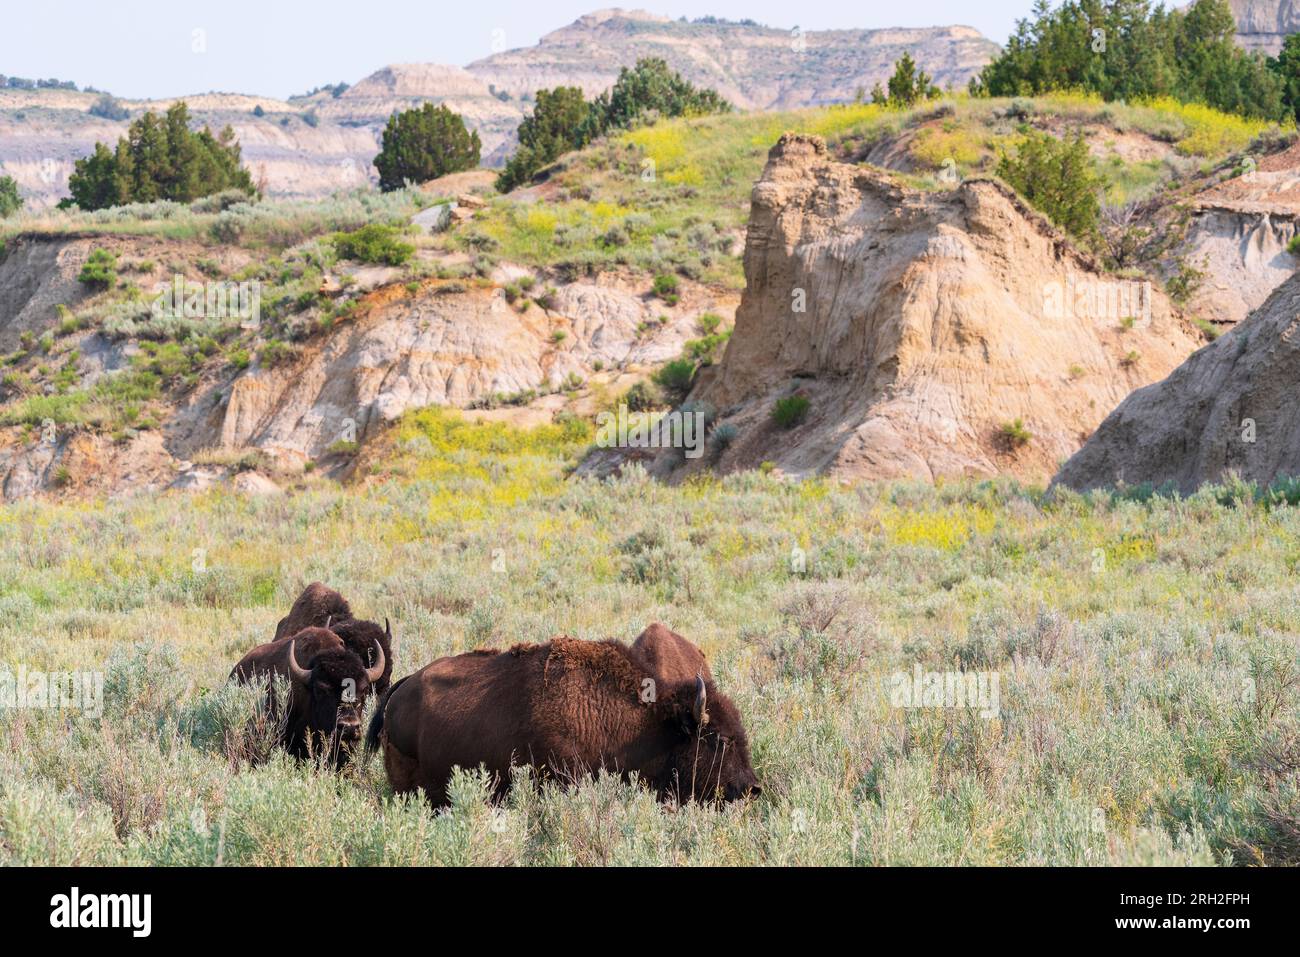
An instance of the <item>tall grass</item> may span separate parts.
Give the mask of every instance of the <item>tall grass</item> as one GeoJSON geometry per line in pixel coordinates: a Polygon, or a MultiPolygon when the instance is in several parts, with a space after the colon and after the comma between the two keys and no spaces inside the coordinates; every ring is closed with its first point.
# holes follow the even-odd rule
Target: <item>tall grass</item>
{"type": "Polygon", "coordinates": [[[201,199],[190,205],[168,201],[120,206],[91,212],[52,209],[19,213],[0,222],[0,242],[14,234],[33,233],[48,235],[106,235],[143,236],[216,245],[240,245],[252,248],[283,249],[331,232],[351,230],[373,223],[404,225],[409,217],[430,201],[417,190],[400,190],[389,193],[360,189],[319,200],[270,200],[252,203],[242,202],[218,211],[201,199]]]}
{"type": "Polygon", "coordinates": [[[103,716],[0,708],[0,862],[181,864],[494,863],[521,864],[1082,864],[1293,863],[1300,732],[1300,610],[1295,587],[1300,518],[1284,487],[1272,498],[1225,486],[1182,499],[1150,490],[1052,497],[1002,481],[937,485],[786,483],[755,472],[667,488],[634,468],[607,484],[564,477],[590,437],[585,426],[564,424],[526,433],[433,410],[404,418],[358,488],[317,485],[271,499],[218,492],[76,504],[18,504],[0,508],[0,667],[106,671],[103,716]],[[337,775],[276,757],[249,764],[258,739],[243,736],[256,703],[223,685],[232,663],[267,637],[302,584],[318,578],[340,587],[359,613],[391,616],[398,633],[396,672],[403,675],[439,655],[568,633],[583,639],[630,638],[658,618],[695,640],[744,715],[764,796],[746,806],[666,812],[642,789],[608,777],[571,787],[518,787],[496,808],[473,771],[456,780],[450,814],[390,796],[378,761],[337,775]],[[1001,710],[991,719],[961,708],[901,709],[890,698],[892,676],[917,668],[995,672],[1001,680],[1001,710]]]}

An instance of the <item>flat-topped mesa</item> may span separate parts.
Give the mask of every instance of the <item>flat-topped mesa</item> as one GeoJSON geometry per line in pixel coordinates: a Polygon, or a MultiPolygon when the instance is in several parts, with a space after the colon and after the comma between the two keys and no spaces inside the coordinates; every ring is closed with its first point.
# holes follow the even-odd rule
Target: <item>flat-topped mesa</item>
{"type": "Polygon", "coordinates": [[[709,460],[688,461],[685,467],[749,468],[769,460],[784,472],[864,478],[919,478],[1006,473],[1045,479],[1085,440],[1102,418],[1135,388],[1164,376],[1196,348],[1197,339],[1151,283],[1109,275],[1004,184],[975,178],[935,191],[912,189],[882,170],[835,162],[819,138],[787,133],[772,149],[764,173],[753,189],[744,263],[747,283],[731,340],[719,366],[702,375],[690,399],[706,403],[735,428],[735,440],[709,460]],[[772,421],[774,402],[797,391],[809,401],[806,417],[789,430],[772,421]]]}

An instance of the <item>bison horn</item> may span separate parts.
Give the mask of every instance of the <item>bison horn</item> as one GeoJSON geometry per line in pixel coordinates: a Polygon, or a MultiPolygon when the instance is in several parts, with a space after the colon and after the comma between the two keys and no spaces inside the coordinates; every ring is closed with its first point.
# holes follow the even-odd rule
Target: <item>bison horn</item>
{"type": "Polygon", "coordinates": [[[331,624],[333,615],[332,614],[327,617],[324,627],[327,631],[329,629],[331,624]]]}
{"type": "Polygon", "coordinates": [[[383,645],[376,641],[377,650],[375,663],[372,667],[367,669],[366,673],[368,681],[373,684],[379,681],[383,674],[385,669],[385,657],[383,645]]]}
{"type": "Polygon", "coordinates": [[[311,671],[300,666],[297,661],[296,656],[295,642],[293,638],[289,640],[289,649],[288,664],[290,676],[295,683],[304,686],[310,685],[311,671]]]}
{"type": "Polygon", "coordinates": [[[697,674],[696,685],[696,693],[693,705],[693,715],[697,724],[702,726],[708,723],[709,717],[707,710],[707,691],[703,677],[697,674]]]}

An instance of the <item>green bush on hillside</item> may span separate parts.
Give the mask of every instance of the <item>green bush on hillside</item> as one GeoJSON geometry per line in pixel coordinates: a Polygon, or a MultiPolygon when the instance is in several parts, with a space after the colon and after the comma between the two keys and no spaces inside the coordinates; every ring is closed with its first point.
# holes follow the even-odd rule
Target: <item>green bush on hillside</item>
{"type": "Polygon", "coordinates": [[[18,192],[16,181],[12,177],[4,176],[0,178],[0,219],[8,217],[22,208],[23,202],[18,192]]]}
{"type": "Polygon", "coordinates": [[[339,257],[365,263],[398,266],[405,264],[415,252],[414,245],[399,240],[401,234],[397,228],[380,224],[371,224],[349,233],[339,233],[334,236],[333,241],[339,257]]]}
{"type": "Polygon", "coordinates": [[[679,401],[689,393],[697,367],[696,362],[689,358],[678,358],[667,363],[654,373],[653,380],[673,402],[679,401]]]}
{"type": "Polygon", "coordinates": [[[1003,153],[996,172],[1056,224],[1080,240],[1090,243],[1095,239],[1100,212],[1099,194],[1102,182],[1093,169],[1088,147],[1081,133],[1067,139],[1058,139],[1050,134],[1030,132],[1021,143],[1015,157],[1003,153]]]}
{"type": "Polygon", "coordinates": [[[105,290],[113,287],[117,284],[116,261],[116,255],[109,250],[98,248],[92,251],[77,277],[81,283],[105,290]]]}
{"type": "Polygon", "coordinates": [[[774,404],[772,414],[773,419],[780,427],[788,429],[793,427],[803,421],[806,417],[810,408],[810,401],[807,397],[797,394],[778,399],[774,404]]]}
{"type": "Polygon", "coordinates": [[[69,181],[70,197],[59,204],[65,208],[71,205],[90,211],[131,203],[150,203],[164,199],[184,203],[234,188],[252,197],[258,193],[247,170],[240,165],[241,149],[229,125],[214,137],[209,128],[191,132],[188,106],[178,101],[161,117],[150,111],[132,123],[127,134],[111,152],[105,144],[97,143],[92,154],[77,161],[69,181]]]}
{"type": "Polygon", "coordinates": [[[88,111],[90,115],[114,121],[120,121],[129,118],[130,112],[122,103],[110,94],[104,92],[88,111]]]}
{"type": "Polygon", "coordinates": [[[478,134],[467,129],[462,117],[445,106],[426,103],[420,108],[395,113],[390,117],[382,137],[382,149],[373,162],[380,174],[380,188],[386,192],[400,189],[408,182],[419,184],[455,172],[476,168],[479,164],[481,144],[478,134]]]}

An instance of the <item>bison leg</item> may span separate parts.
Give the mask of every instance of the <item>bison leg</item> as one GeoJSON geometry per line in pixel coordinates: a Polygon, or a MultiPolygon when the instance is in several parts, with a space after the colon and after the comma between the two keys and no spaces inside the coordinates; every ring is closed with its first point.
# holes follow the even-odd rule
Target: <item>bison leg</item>
{"type": "Polygon", "coordinates": [[[402,794],[414,791],[420,784],[418,779],[419,763],[417,759],[403,754],[388,740],[387,732],[382,732],[380,742],[383,752],[384,766],[391,786],[395,793],[402,794]]]}

